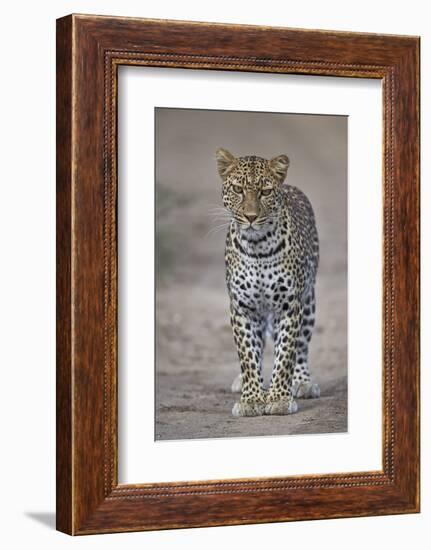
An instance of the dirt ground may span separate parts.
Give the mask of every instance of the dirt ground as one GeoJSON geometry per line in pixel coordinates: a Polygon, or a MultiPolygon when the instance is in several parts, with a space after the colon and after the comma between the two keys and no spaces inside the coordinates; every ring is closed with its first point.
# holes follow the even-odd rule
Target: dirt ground
{"type": "MultiPolygon", "coordinates": [[[[250,119],[241,129],[242,118],[229,117],[223,122],[218,116],[213,135],[195,140],[203,116],[216,117],[215,113],[198,116],[199,113],[162,109],[157,118],[156,134],[158,146],[156,197],[156,403],[155,439],[160,440],[273,435],[330,433],[347,431],[347,306],[346,193],[345,166],[335,169],[335,157],[344,158],[345,128],[331,117],[307,117],[304,123],[292,117],[285,133],[296,137],[285,149],[290,152],[292,167],[297,165],[290,178],[291,183],[301,188],[308,194],[315,210],[320,239],[321,259],[316,288],[316,325],[310,348],[310,366],[313,378],[321,387],[321,398],[311,400],[298,400],[299,410],[295,415],[234,418],[230,413],[238,396],[230,392],[231,383],[240,370],[229,321],[229,306],[224,277],[224,252],[225,228],[212,232],[219,222],[211,217],[212,208],[220,204],[220,185],[215,167],[214,152],[218,145],[231,146],[222,139],[230,124],[240,139],[246,139],[250,125],[250,119]],[[326,150],[320,151],[311,171],[301,170],[301,158],[307,159],[307,146],[314,155],[323,131],[326,150]],[[212,174],[204,181],[203,174],[212,174]],[[303,145],[295,151],[298,142],[303,145]],[[167,154],[170,162],[163,161],[167,154]]],[[[262,155],[279,154],[281,149],[267,143],[268,152],[251,142],[247,148],[262,155]]],[[[271,131],[277,135],[285,130],[285,118],[269,121],[271,131]]],[[[267,345],[264,362],[265,380],[269,381],[272,349],[267,345]]]]}

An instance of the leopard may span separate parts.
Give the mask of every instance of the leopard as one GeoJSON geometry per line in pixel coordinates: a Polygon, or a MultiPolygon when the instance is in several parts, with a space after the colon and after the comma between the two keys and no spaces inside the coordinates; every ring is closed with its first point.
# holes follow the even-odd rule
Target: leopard
{"type": "Polygon", "coordinates": [[[230,306],[230,320],[241,371],[232,383],[231,391],[240,393],[240,399],[233,405],[232,414],[235,418],[268,415],[287,415],[298,411],[297,398],[320,398],[320,386],[311,379],[308,356],[309,347],[315,323],[316,306],[315,287],[319,258],[319,241],[314,212],[310,202],[304,192],[286,181],[290,160],[286,153],[268,159],[254,155],[235,157],[228,149],[220,148],[216,151],[216,164],[221,181],[223,206],[229,217],[225,247],[225,261],[226,283],[230,306]],[[263,377],[263,353],[267,337],[272,337],[274,348],[272,370],[269,385],[265,387],[263,377]]]}

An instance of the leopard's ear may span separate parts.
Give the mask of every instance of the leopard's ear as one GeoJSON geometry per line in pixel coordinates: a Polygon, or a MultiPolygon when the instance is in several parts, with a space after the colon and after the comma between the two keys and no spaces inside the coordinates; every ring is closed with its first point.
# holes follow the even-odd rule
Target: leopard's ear
{"type": "Polygon", "coordinates": [[[271,171],[276,178],[278,183],[282,184],[286,178],[287,172],[290,162],[289,158],[285,155],[280,155],[273,158],[269,161],[269,167],[271,171]]]}
{"type": "Polygon", "coordinates": [[[222,179],[226,178],[226,177],[230,172],[233,168],[235,163],[235,157],[227,150],[222,148],[218,148],[216,152],[216,156],[218,171],[222,179]]]}

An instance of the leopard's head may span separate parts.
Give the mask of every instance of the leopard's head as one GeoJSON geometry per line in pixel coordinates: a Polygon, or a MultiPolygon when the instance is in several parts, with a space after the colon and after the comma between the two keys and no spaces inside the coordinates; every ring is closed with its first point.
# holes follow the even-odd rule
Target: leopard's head
{"type": "Polygon", "coordinates": [[[235,158],[229,151],[221,148],[216,151],[218,170],[222,180],[222,195],[224,207],[229,210],[240,228],[249,231],[258,231],[265,227],[269,222],[278,216],[282,203],[281,197],[282,191],[282,185],[285,179],[289,165],[289,158],[285,155],[280,155],[268,160],[255,156],[247,156],[235,158]]]}

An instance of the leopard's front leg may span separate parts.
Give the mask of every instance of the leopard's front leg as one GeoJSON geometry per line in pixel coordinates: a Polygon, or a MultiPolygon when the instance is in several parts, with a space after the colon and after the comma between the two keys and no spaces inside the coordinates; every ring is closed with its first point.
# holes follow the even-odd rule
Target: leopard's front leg
{"type": "Polygon", "coordinates": [[[274,319],[274,341],[275,345],[274,364],[270,386],[267,398],[267,403],[265,409],[265,414],[272,415],[285,415],[297,412],[297,405],[293,397],[293,390],[292,386],[294,369],[296,364],[297,344],[302,318],[302,306],[299,299],[293,298],[290,303],[288,310],[277,315],[274,319]]]}
{"type": "Polygon", "coordinates": [[[240,400],[235,404],[232,410],[233,416],[259,416],[264,414],[266,401],[266,393],[263,388],[262,367],[262,359],[264,343],[264,332],[265,324],[263,320],[257,317],[251,318],[245,316],[232,308],[231,313],[231,323],[240,363],[241,369],[242,392],[240,400]]]}

